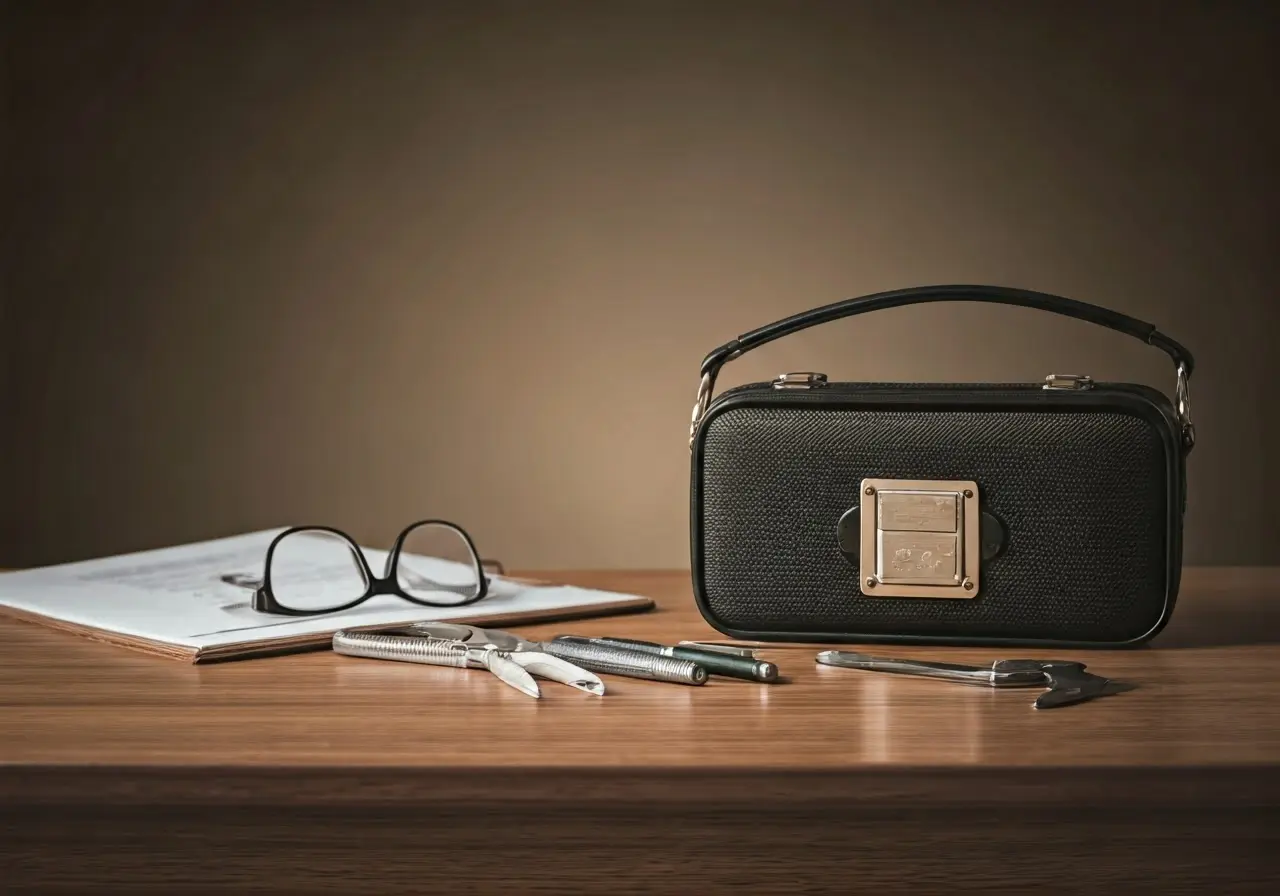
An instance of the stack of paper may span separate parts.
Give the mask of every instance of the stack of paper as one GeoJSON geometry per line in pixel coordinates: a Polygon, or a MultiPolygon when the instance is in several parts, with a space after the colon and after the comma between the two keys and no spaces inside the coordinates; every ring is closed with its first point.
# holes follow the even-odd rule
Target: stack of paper
{"type": "MultiPolygon", "coordinates": [[[[457,608],[425,608],[392,596],[378,596],[351,610],[311,617],[287,617],[256,612],[250,605],[254,583],[262,577],[267,547],[282,528],[228,538],[10,573],[0,574],[0,612],[100,640],[192,662],[203,662],[291,652],[330,645],[333,633],[341,629],[397,626],[412,622],[450,620],[493,627],[649,610],[654,604],[649,598],[562,585],[535,583],[493,575],[489,595],[477,603],[457,608]]],[[[372,570],[383,569],[386,551],[363,549],[372,570]]]]}

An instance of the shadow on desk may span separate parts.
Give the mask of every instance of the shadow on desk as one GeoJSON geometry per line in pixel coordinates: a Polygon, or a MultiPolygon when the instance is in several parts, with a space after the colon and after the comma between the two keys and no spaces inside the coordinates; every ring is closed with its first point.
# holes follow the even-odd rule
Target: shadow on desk
{"type": "Polygon", "coordinates": [[[1195,590],[1195,601],[1180,601],[1167,628],[1149,644],[1153,649],[1177,649],[1280,644],[1280,595],[1276,589],[1277,574],[1274,568],[1197,567],[1187,571],[1181,589],[1182,594],[1195,590]]]}

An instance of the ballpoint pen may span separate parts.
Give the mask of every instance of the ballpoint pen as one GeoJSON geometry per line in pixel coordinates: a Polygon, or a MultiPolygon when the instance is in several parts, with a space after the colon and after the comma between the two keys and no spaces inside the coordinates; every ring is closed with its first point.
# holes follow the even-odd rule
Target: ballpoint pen
{"type": "Polygon", "coordinates": [[[438,638],[454,638],[470,642],[478,634],[489,645],[513,653],[542,652],[595,673],[599,673],[697,686],[705,683],[708,673],[704,668],[693,662],[607,644],[594,643],[590,639],[568,638],[542,642],[528,640],[513,632],[446,623],[421,623],[409,626],[411,632],[438,638]]]}
{"type": "Polygon", "coordinates": [[[670,646],[640,640],[604,637],[577,639],[584,641],[696,662],[712,674],[767,683],[777,681],[778,669],[775,664],[748,657],[731,655],[723,652],[682,646],[670,646]]]}

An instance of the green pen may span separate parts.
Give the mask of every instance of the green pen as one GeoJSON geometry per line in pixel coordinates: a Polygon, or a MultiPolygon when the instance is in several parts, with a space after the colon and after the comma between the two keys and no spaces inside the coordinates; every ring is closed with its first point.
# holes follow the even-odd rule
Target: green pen
{"type": "Polygon", "coordinates": [[[779,672],[776,664],[747,657],[730,655],[722,652],[681,646],[669,646],[645,641],[617,638],[595,638],[590,640],[600,643],[678,659],[690,660],[705,668],[708,673],[741,679],[769,683],[777,680],[779,672]]]}

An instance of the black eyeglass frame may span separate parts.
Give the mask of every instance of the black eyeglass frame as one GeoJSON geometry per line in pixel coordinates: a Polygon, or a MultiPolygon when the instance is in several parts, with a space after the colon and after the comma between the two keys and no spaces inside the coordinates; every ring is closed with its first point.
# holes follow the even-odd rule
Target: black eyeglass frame
{"type": "Polygon", "coordinates": [[[374,574],[363,551],[349,534],[333,527],[313,525],[291,527],[277,535],[268,547],[265,560],[262,583],[253,593],[252,608],[258,612],[297,617],[324,615],[349,610],[377,596],[393,595],[420,606],[436,608],[447,608],[471,605],[487,596],[490,582],[472,538],[463,528],[447,520],[425,519],[410,524],[401,531],[388,555],[383,577],[374,574]],[[286,537],[303,532],[321,532],[336,536],[345,541],[367,582],[365,594],[345,604],[320,610],[301,610],[285,606],[278,601],[273,593],[271,572],[273,556],[278,545],[286,537]],[[397,578],[398,564],[406,538],[415,530],[428,524],[450,529],[462,537],[468,547],[474,565],[478,583],[478,594],[460,601],[445,603],[428,601],[412,596],[399,586],[397,578]]]}

